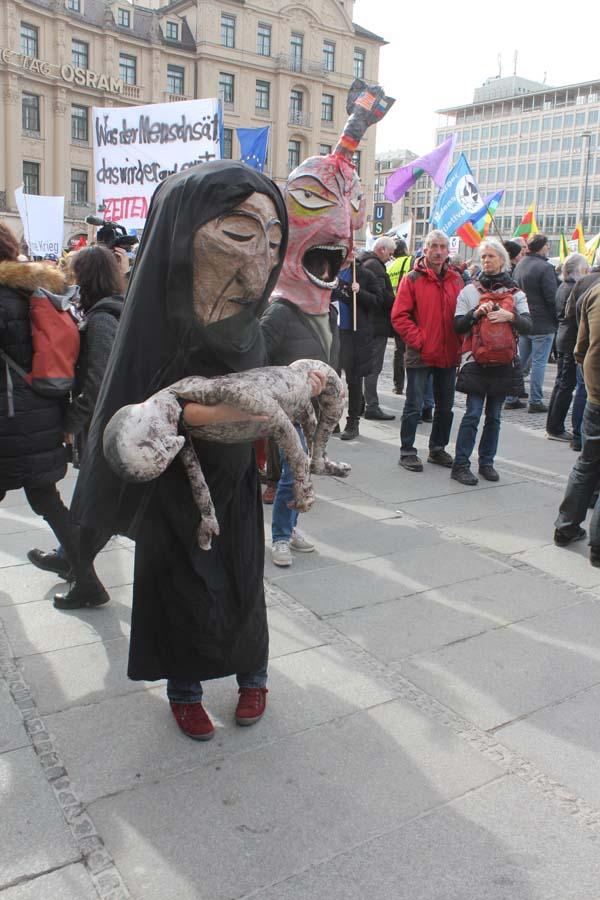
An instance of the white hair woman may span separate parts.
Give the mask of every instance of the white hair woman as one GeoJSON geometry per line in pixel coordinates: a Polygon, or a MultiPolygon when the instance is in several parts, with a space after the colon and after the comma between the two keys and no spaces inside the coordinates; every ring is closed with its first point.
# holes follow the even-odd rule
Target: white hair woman
{"type": "Polygon", "coordinates": [[[502,405],[505,398],[513,389],[517,371],[515,366],[517,334],[530,333],[532,325],[526,297],[510,276],[510,261],[508,253],[500,241],[491,238],[483,241],[479,247],[481,270],[478,277],[463,289],[458,297],[454,322],[455,331],[463,336],[461,367],[457,382],[457,390],[467,394],[467,406],[457,436],[455,457],[451,477],[464,485],[477,485],[478,479],[470,469],[470,458],[475,445],[478,426],[485,407],[485,422],[478,449],[479,459],[479,474],[488,481],[499,481],[499,475],[494,466],[499,437],[502,405]]]}
{"type": "Polygon", "coordinates": [[[580,404],[573,406],[572,419],[573,434],[565,429],[565,422],[577,382],[577,364],[573,355],[577,337],[577,323],[574,303],[568,303],[578,280],[589,272],[588,262],[582,254],[573,253],[565,260],[561,275],[561,282],[556,294],[556,309],[558,320],[558,327],[556,339],[557,365],[555,382],[550,400],[546,424],[547,439],[575,443],[575,449],[581,449],[581,422],[583,411],[580,404]]]}

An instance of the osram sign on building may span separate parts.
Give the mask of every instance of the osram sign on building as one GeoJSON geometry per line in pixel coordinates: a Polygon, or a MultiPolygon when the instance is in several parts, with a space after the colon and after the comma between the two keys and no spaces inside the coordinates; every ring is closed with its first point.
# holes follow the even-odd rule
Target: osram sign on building
{"type": "Polygon", "coordinates": [[[76,67],[69,63],[58,66],[36,58],[27,56],[7,48],[0,48],[0,61],[7,65],[14,65],[24,70],[45,76],[58,78],[68,83],[83,87],[91,87],[101,91],[119,94],[123,94],[123,82],[121,78],[76,67]]]}

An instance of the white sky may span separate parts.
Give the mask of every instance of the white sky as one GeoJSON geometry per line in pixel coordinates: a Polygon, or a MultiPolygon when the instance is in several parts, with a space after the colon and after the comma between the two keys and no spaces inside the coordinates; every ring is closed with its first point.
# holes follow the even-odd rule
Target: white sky
{"type": "Polygon", "coordinates": [[[380,51],[379,82],[397,101],[389,114],[377,127],[377,151],[406,148],[421,154],[433,148],[437,109],[472,101],[474,88],[498,73],[498,55],[502,54],[502,75],[513,73],[514,51],[518,51],[517,75],[542,82],[546,71],[546,84],[557,86],[600,78],[600,5],[595,1],[570,5],[563,0],[549,0],[544,4],[525,3],[481,4],[459,0],[448,3],[427,2],[407,4],[396,0],[355,0],[354,21],[385,38],[390,43],[380,51]]]}

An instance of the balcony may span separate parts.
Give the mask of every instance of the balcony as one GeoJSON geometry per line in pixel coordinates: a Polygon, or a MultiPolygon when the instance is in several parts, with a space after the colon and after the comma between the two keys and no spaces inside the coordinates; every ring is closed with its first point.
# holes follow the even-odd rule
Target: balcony
{"type": "Polygon", "coordinates": [[[141,86],[128,84],[123,84],[123,96],[128,99],[135,100],[139,100],[141,95],[141,86]]]}
{"type": "Polygon", "coordinates": [[[258,107],[257,105],[255,108],[255,116],[267,119],[271,119],[271,113],[270,108],[258,107]]]}
{"type": "Polygon", "coordinates": [[[315,76],[322,78],[328,76],[329,72],[322,61],[309,60],[302,58],[297,58],[294,54],[278,54],[273,57],[276,66],[290,71],[315,76]]]}
{"type": "Polygon", "coordinates": [[[311,128],[311,118],[310,113],[305,113],[294,109],[290,109],[288,115],[288,124],[293,126],[311,128]]]}
{"type": "Polygon", "coordinates": [[[185,101],[193,99],[185,95],[174,93],[169,91],[164,91],[163,95],[165,102],[176,102],[185,101]]]}

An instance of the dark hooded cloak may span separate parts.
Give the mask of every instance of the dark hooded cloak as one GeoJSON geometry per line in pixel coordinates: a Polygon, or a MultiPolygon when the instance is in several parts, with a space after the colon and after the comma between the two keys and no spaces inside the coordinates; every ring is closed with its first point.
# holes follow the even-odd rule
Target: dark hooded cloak
{"type": "Polygon", "coordinates": [[[126,298],[119,331],[96,406],[72,508],[74,517],[92,537],[93,550],[100,549],[114,532],[127,535],[136,541],[136,548],[129,676],[134,679],[154,680],[165,677],[198,680],[256,671],[264,666],[269,648],[263,585],[264,537],[260,489],[252,446],[193,441],[216,509],[221,531],[210,552],[199,550],[194,537],[200,518],[182,465],[177,458],[160,478],[148,485],[124,484],[107,465],[102,452],[103,430],[114,413],[124,405],[141,401],[169,384],[191,375],[215,376],[265,365],[266,355],[258,321],[277,279],[287,246],[287,217],[283,199],[274,182],[242,163],[222,161],[205,164],[170,177],[155,191],[126,298]],[[193,238],[198,228],[239,205],[256,191],[273,199],[283,231],[279,265],[273,270],[260,301],[219,322],[204,327],[195,316],[193,305],[193,238]]]}

